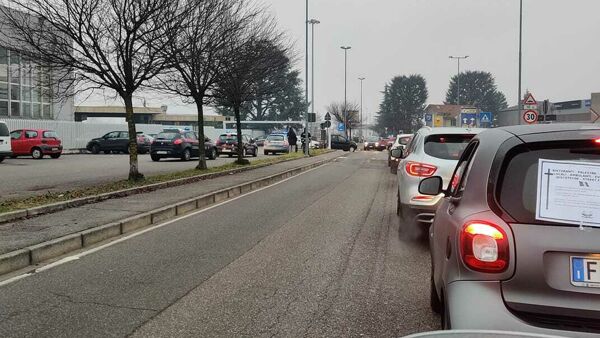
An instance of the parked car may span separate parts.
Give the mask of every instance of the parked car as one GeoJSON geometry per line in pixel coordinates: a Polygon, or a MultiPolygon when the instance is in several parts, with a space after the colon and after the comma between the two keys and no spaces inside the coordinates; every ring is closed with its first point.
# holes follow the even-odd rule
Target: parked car
{"type": "Polygon", "coordinates": [[[23,156],[30,156],[35,159],[42,159],[46,154],[52,158],[57,159],[61,156],[63,148],[62,143],[55,131],[42,129],[20,129],[11,132],[10,134],[12,153],[12,157],[23,156]]]}
{"type": "Polygon", "coordinates": [[[154,139],[151,137],[146,135],[142,132],[138,132],[137,135],[138,153],[141,154],[145,154],[149,152],[150,150],[151,145],[154,139]]]}
{"type": "Polygon", "coordinates": [[[267,136],[261,136],[255,140],[255,144],[259,147],[264,147],[265,143],[267,139],[267,136]]]}
{"type": "Polygon", "coordinates": [[[477,136],[469,143],[457,164],[450,184],[441,176],[426,177],[420,184],[420,194],[437,198],[442,193],[441,203],[430,231],[430,247],[432,260],[431,307],[441,313],[443,329],[464,329],[510,330],[573,337],[591,337],[600,334],[600,235],[596,214],[598,197],[597,169],[600,161],[600,127],[596,125],[566,124],[548,124],[532,126],[514,126],[489,130],[477,136]],[[563,179],[553,181],[554,188],[550,189],[550,175],[544,176],[546,166],[563,179]],[[594,228],[583,228],[578,225],[588,217],[595,217],[594,228]],[[547,208],[543,200],[562,203],[562,208],[547,208]],[[560,190],[555,187],[573,185],[571,190],[560,190]],[[577,209],[593,209],[590,214],[577,209]]]}
{"type": "Polygon", "coordinates": [[[350,151],[355,152],[358,148],[357,144],[353,141],[349,140],[343,136],[341,135],[331,135],[331,149],[341,150],[346,151],[350,151]]]}
{"type": "MultiPolygon", "coordinates": [[[[87,143],[86,149],[92,153],[97,154],[103,151],[105,154],[112,153],[129,153],[129,133],[126,131],[112,131],[101,137],[93,139],[87,143]]],[[[144,137],[137,136],[138,153],[143,154],[149,152],[149,145],[144,137]]]]}
{"type": "Polygon", "coordinates": [[[396,140],[390,149],[388,153],[388,165],[392,174],[397,174],[397,170],[400,159],[401,158],[392,156],[392,150],[396,149],[400,149],[404,150],[411,141],[414,134],[402,134],[397,136],[396,140]]]}
{"type": "MultiPolygon", "coordinates": [[[[189,161],[193,157],[198,157],[199,155],[200,143],[197,134],[192,131],[172,129],[169,129],[158,134],[152,143],[150,149],[150,156],[153,161],[159,161],[164,158],[178,158],[184,161],[189,161]]],[[[204,141],[205,154],[208,159],[216,159],[217,155],[217,147],[206,137],[204,141]]]]}
{"type": "Polygon", "coordinates": [[[374,136],[368,137],[364,144],[364,150],[376,150],[381,151],[385,149],[386,149],[386,145],[385,145],[380,137],[374,136]]]}
{"type": "Polygon", "coordinates": [[[397,138],[397,136],[391,136],[387,138],[384,138],[383,140],[386,147],[389,151],[394,144],[397,138]]]}
{"type": "Polygon", "coordinates": [[[397,174],[398,192],[397,211],[402,220],[401,229],[406,230],[414,235],[421,235],[425,233],[434,218],[436,209],[442,196],[425,196],[419,193],[418,189],[420,181],[424,178],[438,175],[444,179],[444,183],[448,183],[458,160],[468,143],[482,129],[456,128],[439,128],[423,127],[416,133],[406,151],[397,148],[392,152],[392,156],[402,158],[399,162],[397,174]]]}
{"type": "MultiPolygon", "coordinates": [[[[238,143],[237,136],[238,135],[229,133],[227,134],[221,134],[217,140],[216,144],[217,152],[218,156],[223,155],[227,155],[232,158],[237,152],[237,147],[238,143]]],[[[255,158],[258,154],[258,147],[255,143],[254,140],[247,135],[242,135],[242,144],[244,157],[250,154],[255,158]]]]}
{"type": "Polygon", "coordinates": [[[11,144],[11,140],[9,131],[8,127],[6,123],[2,121],[0,121],[0,162],[2,162],[6,157],[11,156],[12,156],[11,144]]]}
{"type": "Polygon", "coordinates": [[[290,147],[288,141],[285,134],[270,134],[266,139],[263,150],[264,154],[265,155],[281,153],[289,153],[290,147]]]}

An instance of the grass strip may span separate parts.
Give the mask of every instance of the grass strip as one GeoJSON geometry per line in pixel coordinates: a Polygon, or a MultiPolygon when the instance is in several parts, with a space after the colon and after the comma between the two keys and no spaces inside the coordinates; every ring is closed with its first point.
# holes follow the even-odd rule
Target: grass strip
{"type": "MultiPolygon", "coordinates": [[[[25,209],[66,201],[78,198],[93,196],[133,188],[143,187],[153,184],[166,182],[174,180],[193,177],[201,175],[218,173],[250,166],[263,165],[270,165],[286,161],[302,158],[303,154],[299,152],[272,157],[259,159],[250,159],[250,165],[240,165],[233,162],[223,165],[202,170],[193,169],[163,174],[148,176],[143,180],[134,182],[126,180],[121,180],[93,186],[58,192],[48,192],[43,195],[21,198],[8,199],[0,202],[0,214],[25,209]]],[[[317,156],[331,151],[321,149],[311,150],[311,156],[317,156]]]]}

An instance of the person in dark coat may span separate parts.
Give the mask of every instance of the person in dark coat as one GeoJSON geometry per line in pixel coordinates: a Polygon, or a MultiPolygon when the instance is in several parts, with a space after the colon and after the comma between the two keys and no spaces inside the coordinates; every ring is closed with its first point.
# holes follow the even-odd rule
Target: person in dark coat
{"type": "Polygon", "coordinates": [[[288,139],[288,142],[290,146],[290,152],[292,148],[293,149],[297,152],[297,136],[295,133],[293,128],[290,128],[287,135],[288,139]]]}

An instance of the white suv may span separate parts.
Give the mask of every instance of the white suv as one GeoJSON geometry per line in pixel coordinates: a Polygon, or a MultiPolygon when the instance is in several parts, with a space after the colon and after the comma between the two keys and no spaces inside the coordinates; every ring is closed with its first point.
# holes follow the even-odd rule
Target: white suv
{"type": "MultiPolygon", "coordinates": [[[[405,227],[416,236],[424,235],[433,221],[436,209],[443,195],[429,196],[420,194],[418,190],[420,181],[424,178],[434,176],[439,176],[443,178],[444,186],[448,185],[458,160],[470,140],[483,129],[457,128],[440,128],[422,127],[414,136],[410,144],[402,152],[397,172],[398,182],[398,192],[397,211],[402,221],[401,227],[405,227]]],[[[393,156],[399,154],[400,150],[395,148],[393,156]]]]}
{"type": "Polygon", "coordinates": [[[6,123],[2,121],[0,121],[0,162],[1,162],[6,158],[4,157],[8,157],[12,155],[11,146],[11,140],[9,131],[8,127],[6,123]]]}

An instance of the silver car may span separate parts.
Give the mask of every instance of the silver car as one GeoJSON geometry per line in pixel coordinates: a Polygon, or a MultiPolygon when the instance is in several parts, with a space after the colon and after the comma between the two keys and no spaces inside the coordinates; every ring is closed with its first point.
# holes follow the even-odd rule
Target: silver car
{"type": "Polygon", "coordinates": [[[408,147],[402,150],[396,149],[392,152],[392,157],[402,156],[397,169],[398,190],[397,211],[402,220],[401,227],[405,227],[409,231],[418,235],[426,232],[434,217],[436,209],[443,195],[435,196],[421,195],[418,190],[419,184],[423,178],[430,177],[436,175],[442,177],[445,184],[449,183],[453,171],[460,156],[468,143],[482,129],[454,128],[438,128],[422,127],[414,136],[408,147]]]}
{"type": "Polygon", "coordinates": [[[437,197],[440,192],[443,196],[430,231],[430,249],[432,260],[431,307],[442,314],[442,326],[446,329],[510,330],[573,337],[588,337],[600,335],[600,227],[600,222],[582,227],[572,220],[591,215],[599,209],[592,206],[589,214],[573,210],[600,200],[598,185],[600,166],[600,125],[553,124],[533,126],[516,126],[489,130],[475,137],[466,148],[456,166],[451,185],[443,177],[432,177],[422,180],[419,189],[421,194],[437,197]],[[550,178],[545,176],[547,162],[556,167],[565,165],[567,170],[551,171],[559,174],[552,186],[571,184],[574,188],[550,191],[550,178]],[[543,200],[561,203],[566,207],[550,219],[546,214],[553,212],[543,200]],[[572,203],[577,195],[584,203],[572,203]],[[587,166],[588,170],[579,170],[579,166],[587,166]]]}
{"type": "Polygon", "coordinates": [[[287,140],[287,134],[271,134],[265,140],[263,149],[264,155],[274,154],[281,153],[289,153],[290,148],[289,144],[287,140]]]}

